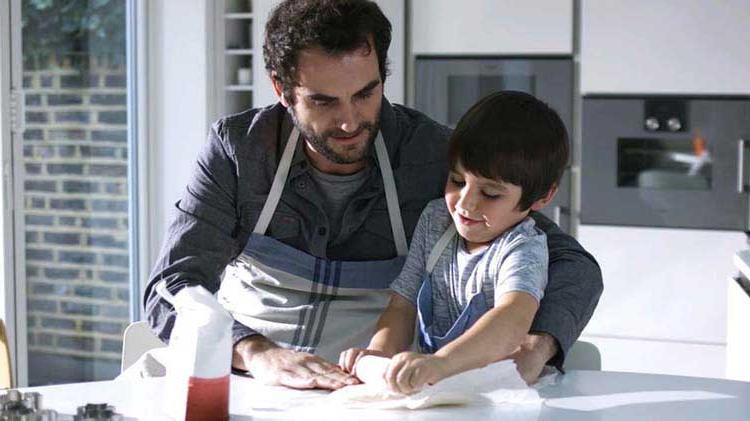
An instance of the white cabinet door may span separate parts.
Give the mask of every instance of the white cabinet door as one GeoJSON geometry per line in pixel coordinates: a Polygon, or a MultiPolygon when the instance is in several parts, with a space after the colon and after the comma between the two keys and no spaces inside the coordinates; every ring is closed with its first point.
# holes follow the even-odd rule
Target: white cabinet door
{"type": "Polygon", "coordinates": [[[525,1],[503,0],[412,0],[411,5],[411,46],[413,54],[445,55],[518,54],[572,54],[573,44],[573,0],[529,0],[525,1]]]}
{"type": "Polygon", "coordinates": [[[593,317],[585,330],[586,334],[622,337],[636,339],[678,341],[712,345],[726,345],[727,309],[726,279],[735,272],[732,258],[735,252],[747,246],[743,232],[580,225],[578,232],[579,241],[598,261],[602,270],[604,291],[593,317]]]}
{"type": "Polygon", "coordinates": [[[391,43],[388,52],[390,74],[387,78],[384,88],[385,97],[392,103],[396,103],[403,104],[405,99],[405,80],[406,76],[405,63],[405,49],[406,27],[405,0],[375,0],[392,25],[391,43]]]}
{"type": "Polygon", "coordinates": [[[750,2],[746,0],[727,0],[720,2],[701,0],[583,0],[581,14],[581,89],[583,93],[684,93],[707,94],[750,94],[750,2]]]}
{"type": "Polygon", "coordinates": [[[585,336],[580,339],[597,345],[601,358],[602,370],[609,371],[650,373],[672,375],[720,378],[725,378],[725,355],[726,347],[721,345],[709,345],[680,342],[638,340],[585,336]]]}

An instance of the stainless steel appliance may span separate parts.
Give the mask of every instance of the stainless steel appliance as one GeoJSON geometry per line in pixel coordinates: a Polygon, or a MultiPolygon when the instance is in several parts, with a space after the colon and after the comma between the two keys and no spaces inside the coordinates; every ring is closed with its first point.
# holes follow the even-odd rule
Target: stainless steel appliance
{"type": "MultiPolygon", "coordinates": [[[[462,115],[477,101],[490,93],[501,90],[515,90],[529,93],[545,101],[559,113],[572,139],[573,65],[571,58],[459,58],[418,56],[416,60],[415,75],[415,108],[423,112],[435,120],[451,127],[455,126],[462,115]]],[[[564,231],[569,231],[571,226],[570,195],[570,172],[568,168],[563,175],[556,198],[543,212],[558,223],[564,231]]]]}
{"type": "Polygon", "coordinates": [[[581,224],[593,224],[734,230],[750,230],[748,198],[750,170],[747,157],[750,144],[750,97],[669,96],[642,97],[628,96],[589,96],[583,98],[581,224]]]}

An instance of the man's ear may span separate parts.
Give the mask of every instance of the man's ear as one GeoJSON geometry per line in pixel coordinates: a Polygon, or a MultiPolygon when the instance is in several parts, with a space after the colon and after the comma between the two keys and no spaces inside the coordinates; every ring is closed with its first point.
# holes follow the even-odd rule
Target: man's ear
{"type": "Polygon", "coordinates": [[[272,71],[270,77],[272,84],[273,89],[277,97],[284,107],[288,108],[290,105],[284,93],[283,85],[280,80],[275,71],[272,71]]]}
{"type": "Polygon", "coordinates": [[[553,200],[556,193],[557,193],[558,188],[556,183],[547,193],[545,196],[532,203],[530,209],[534,211],[538,211],[546,206],[553,200]]]}

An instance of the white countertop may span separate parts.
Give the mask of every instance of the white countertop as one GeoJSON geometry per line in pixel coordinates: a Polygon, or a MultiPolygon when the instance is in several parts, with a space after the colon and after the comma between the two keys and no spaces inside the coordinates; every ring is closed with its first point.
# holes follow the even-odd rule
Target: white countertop
{"type": "MultiPolygon", "coordinates": [[[[450,420],[484,420],[488,419],[521,420],[707,420],[750,420],[750,383],[715,379],[629,373],[586,371],[571,371],[559,377],[557,383],[538,390],[544,402],[537,405],[514,406],[510,405],[475,405],[433,408],[413,411],[399,410],[339,410],[327,407],[316,410],[297,410],[325,395],[325,391],[300,391],[262,385],[249,378],[232,376],[230,413],[232,420],[309,419],[450,420]]],[[[165,379],[145,379],[137,382],[119,381],[98,382],[31,388],[23,390],[42,392],[44,408],[55,409],[60,413],[73,414],[76,407],[88,403],[105,402],[115,406],[117,412],[129,417],[154,420],[165,394],[165,379]]]]}

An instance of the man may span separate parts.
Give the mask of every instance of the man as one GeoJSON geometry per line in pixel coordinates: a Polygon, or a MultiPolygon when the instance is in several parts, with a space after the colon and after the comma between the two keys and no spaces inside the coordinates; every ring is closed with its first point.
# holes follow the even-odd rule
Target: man
{"type": "MultiPolygon", "coordinates": [[[[268,383],[300,388],[337,388],[357,382],[333,363],[341,350],[364,344],[386,302],[388,286],[401,269],[409,240],[425,203],[441,196],[447,173],[447,141],[450,131],[414,110],[388,103],[383,96],[391,25],[376,5],[368,0],[287,0],[274,11],[266,27],[264,54],[267,68],[280,102],[267,108],[250,110],[221,120],[213,126],[195,172],[180,203],[144,298],[149,321],[162,340],[168,340],[174,321],[174,310],[155,293],[154,285],[164,280],[172,293],[186,285],[200,284],[212,291],[235,318],[233,365],[268,383]]],[[[536,223],[548,236],[550,258],[548,286],[530,333],[514,356],[523,377],[533,383],[547,362],[561,367],[566,352],[587,324],[601,293],[601,274],[593,258],[574,240],[541,215],[535,214],[536,223]]]]}

